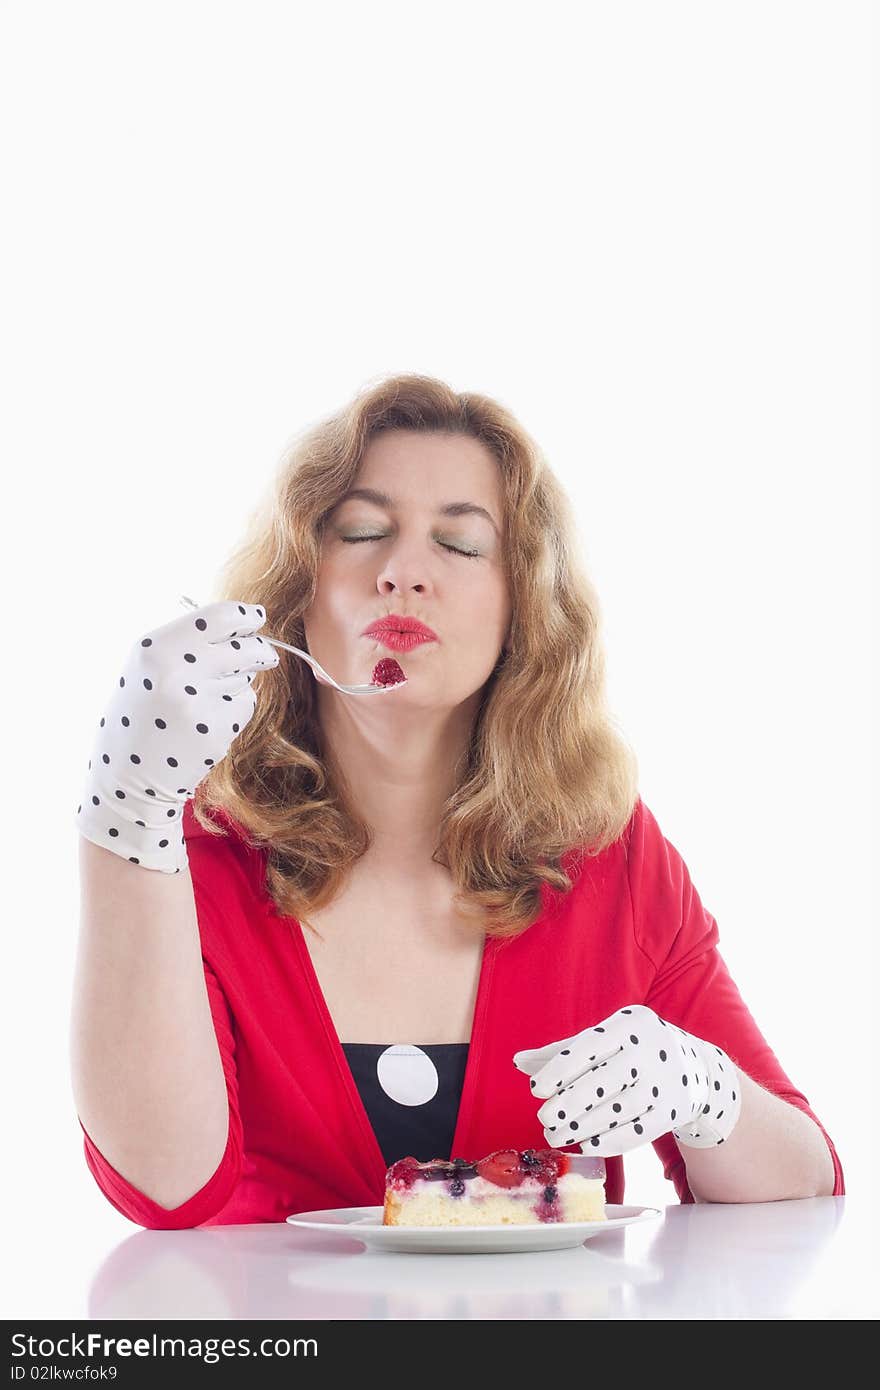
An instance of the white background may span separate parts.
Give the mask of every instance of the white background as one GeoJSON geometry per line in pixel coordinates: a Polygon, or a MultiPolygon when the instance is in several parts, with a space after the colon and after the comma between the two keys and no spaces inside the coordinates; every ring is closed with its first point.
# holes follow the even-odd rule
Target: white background
{"type": "MultiPolygon", "coordinates": [[[[850,1192],[876,1187],[877,842],[876,509],[871,407],[876,388],[872,6],[866,3],[465,4],[93,3],[4,4],[0,39],[3,217],[4,546],[5,1089],[6,1315],[85,1314],[88,1268],[135,1229],[106,1202],[85,1167],[68,1077],[68,1019],[78,913],[76,810],[95,726],[134,637],[178,615],[178,594],[211,601],[215,577],[290,438],[387,373],[416,370],[501,399],[536,438],[575,503],[584,554],[603,606],[611,703],[640,760],[642,793],[720,926],[722,954],[776,1056],[836,1139],[850,1192]],[[59,1222],[67,1231],[47,1266],[42,1237],[59,1222]]],[[[676,1201],[650,1145],[626,1158],[628,1201],[660,1205],[676,1201]]]]}

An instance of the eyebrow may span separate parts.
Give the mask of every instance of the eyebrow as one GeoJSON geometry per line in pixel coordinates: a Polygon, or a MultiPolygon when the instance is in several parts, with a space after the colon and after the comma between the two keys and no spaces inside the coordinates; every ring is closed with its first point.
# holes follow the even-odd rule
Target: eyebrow
{"type": "MultiPolygon", "coordinates": [[[[499,528],[490,513],[484,508],[470,502],[452,502],[437,508],[439,514],[450,516],[475,515],[480,516],[487,520],[499,536],[499,528]]],[[[390,511],[396,507],[395,501],[387,494],[378,490],[360,487],[349,490],[339,500],[337,506],[350,499],[362,499],[390,511]]]]}

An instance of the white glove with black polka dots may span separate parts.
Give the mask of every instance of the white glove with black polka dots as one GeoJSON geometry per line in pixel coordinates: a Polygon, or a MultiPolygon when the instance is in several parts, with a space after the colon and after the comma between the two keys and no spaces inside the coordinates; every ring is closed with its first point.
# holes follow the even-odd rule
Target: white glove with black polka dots
{"type": "Polygon", "coordinates": [[[254,672],[279,665],[278,651],[256,634],[265,621],[264,608],[225,599],[193,610],[142,637],[133,646],[113,695],[100,720],[77,818],[77,826],[84,837],[140,866],[171,874],[189,866],[181,825],[183,806],[201,780],[225,757],[232,743],[253,717],[257,697],[251,687],[254,672]]]}
{"type": "Polygon", "coordinates": [[[617,1011],[594,1027],[540,1048],[516,1052],[513,1063],[530,1077],[533,1096],[549,1100],[537,1111],[547,1142],[553,1148],[580,1142],[585,1152],[605,1156],[619,1155],[671,1132],[682,1145],[704,1149],[724,1142],[733,1130],[741,1111],[741,1082],[736,1068],[722,1048],[697,1038],[668,1023],[647,1006],[631,1005],[617,1011]]]}

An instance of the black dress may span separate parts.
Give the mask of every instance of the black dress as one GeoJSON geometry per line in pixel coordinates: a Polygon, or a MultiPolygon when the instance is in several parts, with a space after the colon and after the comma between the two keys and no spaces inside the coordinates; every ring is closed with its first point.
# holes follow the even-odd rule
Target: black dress
{"type": "Polygon", "coordinates": [[[412,1156],[423,1162],[435,1158],[453,1158],[450,1150],[455,1130],[469,1048],[469,1044],[383,1044],[341,1043],[379,1145],[388,1166],[405,1156],[412,1156]]]}

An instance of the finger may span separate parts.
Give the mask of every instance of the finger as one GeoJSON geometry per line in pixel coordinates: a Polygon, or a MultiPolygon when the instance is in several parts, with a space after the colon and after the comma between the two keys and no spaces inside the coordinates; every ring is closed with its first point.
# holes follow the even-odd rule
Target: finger
{"type": "Polygon", "coordinates": [[[551,1147],[561,1147],[580,1141],[583,1153],[601,1157],[621,1154],[659,1137],[660,1131],[652,1121],[653,1104],[630,1115],[596,1122],[596,1115],[585,1117],[587,1124],[577,1133],[557,1127],[547,1127],[544,1131],[545,1138],[551,1147]]]}
{"type": "Polygon", "coordinates": [[[212,686],[214,695],[219,695],[228,705],[230,711],[237,707],[241,710],[251,707],[256,701],[256,694],[252,691],[253,673],[240,671],[213,679],[212,686]]]}
{"type": "Polygon", "coordinates": [[[535,1097],[550,1097],[573,1085],[581,1079],[605,1068],[623,1051],[621,1043],[607,1050],[602,1049],[588,1054],[582,1049],[563,1049],[535,1073],[530,1084],[535,1097]]]}
{"type": "Polygon", "coordinates": [[[514,1065],[527,1074],[532,1075],[562,1050],[569,1049],[579,1035],[573,1035],[569,1038],[562,1039],[539,1048],[520,1050],[513,1055],[514,1065]]]}
{"type": "Polygon", "coordinates": [[[276,649],[257,635],[247,637],[232,638],[225,643],[210,644],[210,654],[207,665],[212,674],[219,677],[248,672],[255,673],[263,669],[273,668],[280,664],[280,657],[276,649]]]}
{"type": "Polygon", "coordinates": [[[245,604],[232,600],[223,600],[207,605],[197,614],[191,614],[196,629],[204,633],[206,640],[210,643],[219,643],[239,638],[252,636],[266,621],[265,609],[261,605],[245,604]]]}
{"type": "Polygon", "coordinates": [[[262,606],[243,604],[233,600],[221,600],[187,612],[145,635],[141,640],[141,645],[166,644],[170,638],[173,645],[179,639],[185,642],[187,638],[204,643],[223,642],[235,637],[250,636],[264,624],[266,619],[265,610],[262,606]]]}
{"type": "Polygon", "coordinates": [[[569,1134],[569,1142],[580,1142],[586,1132],[595,1133],[631,1119],[640,1109],[647,1110],[652,1102],[652,1097],[646,1084],[638,1080],[637,1069],[627,1067],[624,1072],[619,1063],[606,1074],[604,1069],[598,1069],[548,1100],[537,1112],[538,1121],[547,1127],[554,1126],[569,1134]]]}
{"type": "Polygon", "coordinates": [[[557,1055],[563,1056],[572,1055],[574,1064],[582,1062],[583,1056],[592,1043],[594,1047],[594,1055],[590,1056],[590,1061],[606,1059],[618,1051],[624,1029],[630,1031],[624,1016],[653,1012],[634,1005],[620,1010],[604,1019],[600,1024],[580,1030],[578,1033],[539,1048],[518,1051],[513,1058],[514,1062],[521,1070],[533,1074],[557,1055]]]}
{"type": "Polygon", "coordinates": [[[609,1157],[624,1154],[660,1137],[651,1126],[652,1115],[644,1113],[626,1123],[622,1123],[601,1133],[594,1134],[582,1144],[583,1152],[596,1157],[609,1157]]]}
{"type": "Polygon", "coordinates": [[[218,695],[228,702],[248,693],[255,676],[262,670],[274,669],[280,661],[274,648],[257,637],[244,639],[198,647],[195,653],[184,654],[177,673],[166,673],[165,684],[170,687],[173,681],[189,696],[195,697],[207,692],[215,699],[218,695]]]}
{"type": "Polygon", "coordinates": [[[556,1044],[554,1054],[551,1048],[534,1050],[530,1069],[534,1077],[533,1092],[537,1097],[550,1097],[564,1085],[569,1085],[593,1067],[604,1066],[626,1046],[631,1027],[630,1016],[639,1011],[641,1006],[630,1006],[607,1017],[600,1023],[556,1044]]]}
{"type": "Polygon", "coordinates": [[[534,1096],[540,1098],[552,1097],[569,1087],[581,1078],[607,1065],[619,1052],[620,1048],[607,1053],[592,1054],[573,1065],[569,1059],[570,1053],[566,1048],[553,1053],[550,1061],[541,1066],[541,1059],[534,1064],[536,1069],[530,1080],[530,1087],[534,1096]]]}

